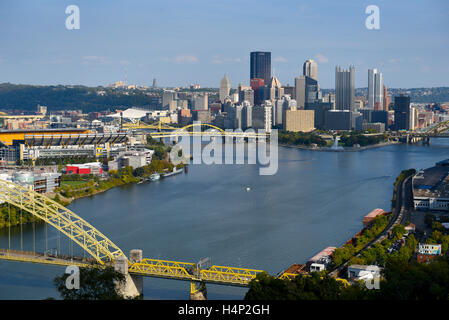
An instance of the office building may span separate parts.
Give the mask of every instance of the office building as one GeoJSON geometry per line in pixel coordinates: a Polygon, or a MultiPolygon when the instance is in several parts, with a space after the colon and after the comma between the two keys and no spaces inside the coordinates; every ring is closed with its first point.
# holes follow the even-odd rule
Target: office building
{"type": "Polygon", "coordinates": [[[298,109],[306,109],[308,104],[316,102],[318,99],[319,91],[319,87],[317,81],[307,76],[301,76],[295,78],[295,93],[294,97],[297,102],[298,109]]]}
{"type": "Polygon", "coordinates": [[[353,115],[351,111],[349,110],[328,110],[325,114],[325,129],[330,130],[352,130],[353,126],[353,115]]]}
{"type": "Polygon", "coordinates": [[[253,107],[248,101],[244,101],[242,104],[242,112],[241,110],[242,117],[242,121],[241,126],[243,130],[247,129],[252,127],[252,111],[253,107]]]}
{"type": "Polygon", "coordinates": [[[225,74],[224,76],[220,82],[219,94],[219,98],[222,103],[224,103],[225,99],[229,96],[230,92],[230,82],[227,76],[225,74]]]}
{"type": "Polygon", "coordinates": [[[250,79],[263,79],[265,84],[270,83],[271,77],[271,52],[250,52],[250,79]]]}
{"type": "Polygon", "coordinates": [[[193,105],[193,110],[207,110],[208,108],[208,94],[206,93],[202,94],[199,94],[193,97],[193,101],[192,99],[193,105]]]}
{"type": "Polygon", "coordinates": [[[171,90],[164,90],[162,96],[162,108],[165,109],[169,109],[171,101],[173,101],[177,99],[177,94],[175,91],[171,90]]]}
{"type": "Polygon", "coordinates": [[[317,64],[314,60],[310,59],[309,59],[307,60],[306,60],[303,66],[303,75],[313,79],[316,81],[318,80],[318,68],[317,64]]]}
{"type": "Polygon", "coordinates": [[[383,78],[382,73],[379,73],[377,69],[369,69],[368,72],[368,108],[378,110],[384,110],[384,91],[383,78]]]}
{"type": "Polygon", "coordinates": [[[355,91],[355,70],[354,66],[350,66],[348,70],[341,69],[341,67],[337,65],[335,72],[335,104],[337,110],[347,110],[354,111],[355,91]]]}
{"type": "Polygon", "coordinates": [[[411,109],[410,106],[410,97],[402,94],[403,95],[397,96],[394,99],[394,114],[395,130],[410,130],[411,109]]]}
{"type": "Polygon", "coordinates": [[[286,109],[284,114],[285,118],[283,122],[283,128],[285,131],[298,132],[309,132],[315,129],[314,126],[314,110],[298,110],[294,108],[290,109],[286,109]]]}
{"type": "Polygon", "coordinates": [[[314,124],[315,128],[320,129],[325,129],[325,117],[326,111],[334,109],[333,108],[333,104],[330,102],[317,101],[319,102],[310,103],[306,106],[306,110],[313,110],[314,112],[314,124]]]}
{"type": "Polygon", "coordinates": [[[264,105],[256,106],[255,105],[252,109],[252,128],[256,129],[261,129],[268,133],[271,132],[272,122],[271,116],[272,114],[272,106],[271,102],[267,101],[264,105]]]}

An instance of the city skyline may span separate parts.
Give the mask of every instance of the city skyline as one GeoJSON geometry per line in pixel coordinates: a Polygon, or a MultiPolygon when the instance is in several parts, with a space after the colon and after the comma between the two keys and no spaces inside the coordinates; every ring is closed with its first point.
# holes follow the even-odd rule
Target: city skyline
{"type": "Polygon", "coordinates": [[[49,1],[44,0],[38,4],[21,1],[7,1],[0,4],[4,9],[0,11],[0,27],[5,45],[0,55],[0,82],[32,84],[76,84],[92,86],[104,85],[127,78],[127,83],[151,86],[153,77],[157,79],[159,87],[182,86],[197,82],[203,87],[218,87],[219,78],[226,72],[234,89],[241,81],[248,85],[249,51],[272,51],[272,68],[283,85],[293,85],[294,78],[302,74],[302,65],[308,58],[318,62],[320,84],[323,89],[334,87],[333,72],[336,65],[356,65],[356,87],[366,87],[366,69],[381,68],[387,87],[402,88],[446,86],[449,63],[443,54],[449,49],[449,42],[445,33],[448,23],[446,18],[449,6],[446,2],[434,0],[424,6],[415,1],[378,2],[381,20],[380,30],[368,30],[365,26],[365,4],[346,1],[334,2],[297,3],[290,1],[281,1],[275,4],[261,3],[256,7],[253,2],[237,6],[237,2],[225,5],[200,0],[190,4],[174,1],[169,11],[166,5],[136,1],[139,5],[131,6],[101,1],[94,2],[78,1],[81,17],[80,30],[68,30],[64,28],[66,3],[51,7],[49,1]],[[217,17],[225,15],[234,17],[232,24],[217,17]],[[250,28],[256,22],[258,29],[250,28]],[[412,15],[416,11],[420,12],[420,16],[412,15]],[[250,8],[255,11],[248,14],[250,8]]]}

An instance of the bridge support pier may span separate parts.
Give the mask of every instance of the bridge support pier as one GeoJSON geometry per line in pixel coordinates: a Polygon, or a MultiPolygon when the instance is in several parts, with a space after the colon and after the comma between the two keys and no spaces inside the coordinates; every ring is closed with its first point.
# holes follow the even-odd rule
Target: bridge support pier
{"type": "MultiPolygon", "coordinates": [[[[122,282],[117,282],[116,285],[119,292],[124,295],[125,298],[135,298],[141,296],[143,293],[143,276],[130,275],[128,272],[128,260],[124,257],[118,257],[115,261],[114,270],[121,272],[125,276],[125,280],[122,282]]],[[[137,262],[142,260],[142,250],[135,249],[130,251],[130,262],[137,262]]]]}
{"type": "Polygon", "coordinates": [[[190,300],[207,300],[207,289],[205,283],[200,281],[191,281],[190,300]]]}

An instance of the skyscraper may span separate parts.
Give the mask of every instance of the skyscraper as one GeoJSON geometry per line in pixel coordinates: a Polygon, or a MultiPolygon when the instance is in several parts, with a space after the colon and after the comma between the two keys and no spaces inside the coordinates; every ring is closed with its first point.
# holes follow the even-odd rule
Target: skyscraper
{"type": "Polygon", "coordinates": [[[306,60],[303,66],[303,75],[306,76],[307,76],[317,81],[318,79],[318,68],[317,64],[314,60],[310,59],[306,60]]]}
{"type": "Polygon", "coordinates": [[[395,130],[410,130],[411,126],[410,127],[411,114],[410,101],[410,97],[402,94],[399,96],[394,97],[394,118],[395,130]]]}
{"type": "Polygon", "coordinates": [[[250,79],[256,79],[254,78],[263,79],[265,84],[269,84],[271,79],[271,52],[250,52],[250,79]]]}
{"type": "Polygon", "coordinates": [[[348,70],[341,69],[341,67],[337,65],[335,73],[335,104],[337,110],[354,110],[355,92],[355,70],[354,66],[350,66],[348,70]]]}
{"type": "Polygon", "coordinates": [[[221,103],[224,103],[226,97],[229,96],[230,90],[230,82],[226,75],[224,75],[224,76],[220,82],[219,97],[221,103]]]}
{"type": "Polygon", "coordinates": [[[379,73],[377,69],[368,69],[368,109],[383,110],[384,108],[384,91],[383,78],[382,73],[379,73]]]}
{"type": "Polygon", "coordinates": [[[152,88],[157,88],[157,81],[155,77],[153,80],[152,88]]]}

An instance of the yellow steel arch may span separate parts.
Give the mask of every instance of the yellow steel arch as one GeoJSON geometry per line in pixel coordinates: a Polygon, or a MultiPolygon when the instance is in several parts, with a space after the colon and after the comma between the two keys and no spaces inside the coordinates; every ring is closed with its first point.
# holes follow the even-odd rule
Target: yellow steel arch
{"type": "Polygon", "coordinates": [[[199,123],[195,124],[190,124],[179,129],[182,130],[186,130],[192,127],[203,126],[204,126],[219,130],[222,134],[226,134],[226,132],[222,129],[216,126],[210,124],[202,123],[199,123]]]}
{"type": "Polygon", "coordinates": [[[14,183],[0,179],[0,201],[6,202],[20,208],[45,221],[60,231],[75,242],[94,258],[98,263],[102,265],[109,262],[113,262],[118,256],[125,256],[121,250],[114,243],[87,222],[68,209],[47,197],[32,190],[14,183]]]}

